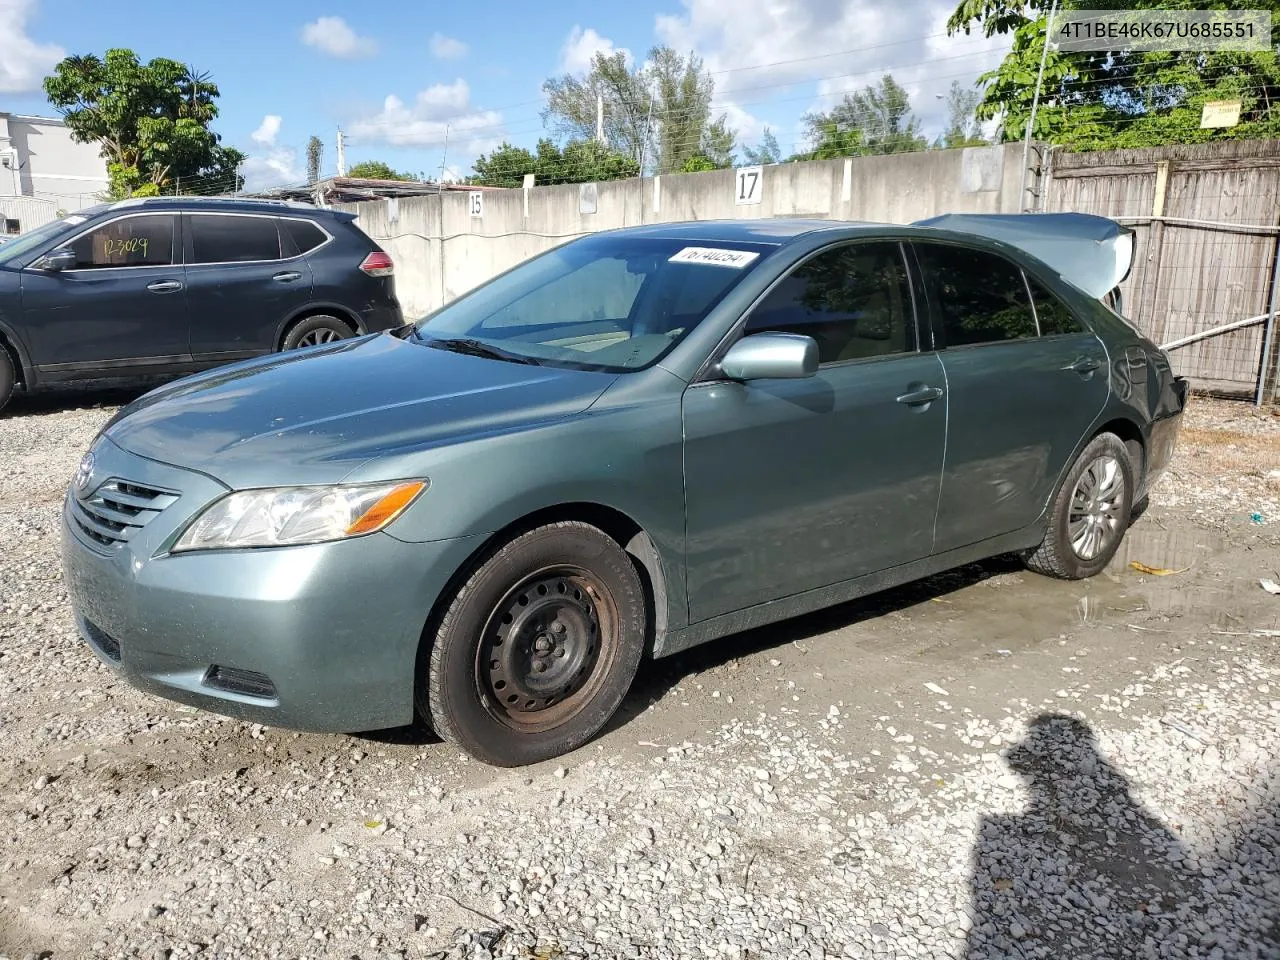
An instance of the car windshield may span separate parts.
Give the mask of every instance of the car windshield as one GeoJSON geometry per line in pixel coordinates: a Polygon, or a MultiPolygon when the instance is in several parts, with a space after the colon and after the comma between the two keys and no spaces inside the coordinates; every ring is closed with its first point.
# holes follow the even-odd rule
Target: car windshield
{"type": "Polygon", "coordinates": [[[47,223],[0,246],[0,263],[5,263],[22,258],[35,251],[64,232],[68,232],[77,225],[84,222],[85,218],[80,216],[71,216],[47,223]]]}
{"type": "Polygon", "coordinates": [[[573,241],[524,263],[418,321],[415,332],[429,345],[509,361],[619,372],[639,369],[655,363],[685,337],[773,247],[756,243],[662,239],[601,235],[573,241]]]}

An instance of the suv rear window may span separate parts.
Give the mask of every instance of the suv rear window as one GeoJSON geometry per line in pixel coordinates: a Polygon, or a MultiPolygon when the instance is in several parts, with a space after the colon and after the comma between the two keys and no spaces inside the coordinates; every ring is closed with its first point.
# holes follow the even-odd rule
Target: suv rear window
{"type": "Polygon", "coordinates": [[[188,217],[188,222],[191,235],[192,263],[222,263],[278,260],[281,256],[280,240],[275,220],[269,217],[195,214],[188,217]]]}
{"type": "Polygon", "coordinates": [[[323,231],[312,222],[301,220],[285,219],[280,221],[287,231],[295,246],[298,254],[304,254],[324,243],[327,237],[323,231]]]}

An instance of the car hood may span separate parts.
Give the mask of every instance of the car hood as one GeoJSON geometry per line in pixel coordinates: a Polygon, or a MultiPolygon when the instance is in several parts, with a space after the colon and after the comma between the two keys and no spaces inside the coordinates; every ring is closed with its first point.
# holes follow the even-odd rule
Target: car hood
{"type": "Polygon", "coordinates": [[[111,441],[131,453],[208,474],[233,488],[337,481],[367,461],[574,415],[588,408],[618,375],[521,364],[457,354],[384,334],[222,367],[157,389],[122,410],[104,432],[111,441]]]}

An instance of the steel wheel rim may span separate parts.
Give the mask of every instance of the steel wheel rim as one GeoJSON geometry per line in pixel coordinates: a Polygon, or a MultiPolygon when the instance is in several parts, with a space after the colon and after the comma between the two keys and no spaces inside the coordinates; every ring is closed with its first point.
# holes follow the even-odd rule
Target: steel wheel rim
{"type": "Polygon", "coordinates": [[[298,347],[316,346],[336,342],[344,338],[339,332],[330,328],[320,328],[304,334],[299,340],[298,347]]]}
{"type": "Polygon", "coordinates": [[[1125,491],[1125,480],[1122,468],[1116,457],[1106,454],[1092,460],[1080,476],[1072,493],[1067,522],[1068,539],[1076,556],[1083,561],[1092,561],[1102,555],[1117,539],[1121,528],[1121,515],[1125,491]]]}
{"type": "Polygon", "coordinates": [[[577,566],[564,565],[545,568],[527,576],[504,594],[490,613],[478,646],[475,668],[477,692],[487,712],[501,724],[523,733],[537,733],[557,727],[577,716],[603,685],[618,651],[618,615],[613,599],[596,576],[577,566]]]}

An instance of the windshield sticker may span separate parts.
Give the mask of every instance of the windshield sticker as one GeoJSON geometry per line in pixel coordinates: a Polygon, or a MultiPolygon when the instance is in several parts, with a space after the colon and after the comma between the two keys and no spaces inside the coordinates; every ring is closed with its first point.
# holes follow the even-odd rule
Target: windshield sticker
{"type": "Polygon", "coordinates": [[[71,215],[63,218],[62,222],[73,226],[78,225],[86,221],[85,217],[77,215],[71,215]]]}
{"type": "Polygon", "coordinates": [[[706,264],[741,269],[747,266],[759,256],[758,252],[715,248],[687,247],[669,258],[669,262],[706,264]]]}

